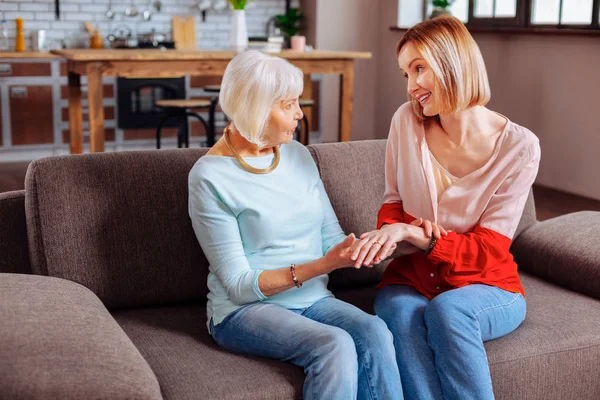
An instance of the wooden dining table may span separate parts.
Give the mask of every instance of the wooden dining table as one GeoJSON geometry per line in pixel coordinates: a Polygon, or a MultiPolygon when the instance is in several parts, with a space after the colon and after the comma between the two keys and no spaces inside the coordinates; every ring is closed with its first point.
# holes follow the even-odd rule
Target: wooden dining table
{"type": "MultiPolygon", "coordinates": [[[[228,63],[238,53],[231,51],[208,51],[137,49],[112,49],[108,50],[82,49],[52,50],[52,53],[67,60],[68,78],[68,97],[70,128],[70,153],[75,154],[83,153],[83,130],[81,76],[87,76],[88,94],[88,108],[90,152],[103,152],[105,147],[104,115],[102,81],[102,76],[113,76],[129,78],[165,78],[181,76],[222,76],[228,63]]],[[[354,66],[356,60],[369,59],[373,56],[368,52],[358,52],[314,50],[310,52],[298,52],[285,50],[280,53],[273,54],[287,60],[304,71],[304,90],[302,98],[312,99],[311,74],[336,74],[340,76],[340,86],[339,141],[350,141],[352,137],[351,129],[353,106],[354,66]]]]}

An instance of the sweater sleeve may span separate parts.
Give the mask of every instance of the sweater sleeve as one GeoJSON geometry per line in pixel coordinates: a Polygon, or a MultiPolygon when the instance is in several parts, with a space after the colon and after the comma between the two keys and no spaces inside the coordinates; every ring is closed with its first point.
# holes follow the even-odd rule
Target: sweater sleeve
{"type": "Polygon", "coordinates": [[[512,256],[509,251],[512,239],[517,227],[532,185],[537,175],[540,157],[539,145],[537,141],[530,149],[528,156],[524,157],[525,161],[502,183],[490,200],[478,224],[471,232],[460,234],[453,232],[438,240],[433,250],[428,256],[429,260],[443,267],[446,273],[450,275],[461,275],[480,274],[491,267],[497,267],[502,264],[512,262],[512,256]]]}
{"type": "Polygon", "coordinates": [[[377,226],[378,230],[385,224],[391,224],[400,222],[404,222],[402,199],[399,192],[398,185],[398,146],[399,124],[398,119],[395,115],[392,120],[386,146],[385,167],[385,188],[383,204],[378,213],[377,226]]]}
{"type": "Polygon", "coordinates": [[[251,268],[245,254],[237,219],[233,212],[221,199],[217,191],[210,181],[190,174],[189,183],[189,213],[196,236],[210,264],[210,269],[219,279],[225,288],[231,301],[238,306],[266,299],[258,285],[258,278],[262,270],[251,268]]]}

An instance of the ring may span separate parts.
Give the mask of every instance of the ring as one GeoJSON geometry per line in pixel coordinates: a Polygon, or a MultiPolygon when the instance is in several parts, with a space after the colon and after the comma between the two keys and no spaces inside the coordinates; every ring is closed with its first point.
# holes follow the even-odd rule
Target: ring
{"type": "Polygon", "coordinates": [[[378,244],[383,247],[383,243],[382,245],[379,241],[375,241],[371,244],[378,244]]]}

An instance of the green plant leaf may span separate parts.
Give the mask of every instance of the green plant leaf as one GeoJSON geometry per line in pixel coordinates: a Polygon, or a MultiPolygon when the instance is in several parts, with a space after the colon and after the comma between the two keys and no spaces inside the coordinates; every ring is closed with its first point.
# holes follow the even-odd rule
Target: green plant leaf
{"type": "Polygon", "coordinates": [[[282,31],[285,37],[289,39],[292,36],[296,35],[299,29],[300,22],[304,19],[304,15],[296,8],[291,8],[286,14],[282,15],[276,15],[275,18],[276,22],[276,26],[282,31]]]}

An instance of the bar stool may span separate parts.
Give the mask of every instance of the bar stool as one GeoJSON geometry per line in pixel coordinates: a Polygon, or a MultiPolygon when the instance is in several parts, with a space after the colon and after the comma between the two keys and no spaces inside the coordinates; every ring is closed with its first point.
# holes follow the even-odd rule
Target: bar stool
{"type": "MultiPolygon", "coordinates": [[[[177,144],[178,148],[183,147],[189,147],[189,130],[187,118],[193,117],[199,120],[205,129],[207,136],[207,145],[214,130],[200,115],[191,111],[192,108],[211,108],[211,101],[202,99],[164,99],[154,102],[157,107],[164,109],[166,115],[158,124],[156,131],[156,137],[157,149],[161,149],[161,130],[164,123],[171,118],[183,119],[182,124],[178,130],[177,139],[177,144]]],[[[214,135],[213,140],[214,143],[214,135]]]]}
{"type": "MultiPolygon", "coordinates": [[[[304,124],[304,133],[302,130],[301,123],[299,123],[296,129],[296,132],[299,142],[305,145],[305,146],[309,144],[310,129],[308,119],[304,114],[302,120],[304,124]]],[[[299,104],[302,109],[312,107],[314,106],[314,100],[310,99],[303,99],[299,99],[299,104]]]]}
{"type": "Polygon", "coordinates": [[[207,146],[211,148],[214,144],[216,135],[216,123],[215,119],[216,109],[219,99],[219,95],[221,87],[221,85],[207,85],[203,87],[203,91],[210,93],[216,93],[216,96],[213,97],[210,102],[209,113],[208,112],[209,118],[209,126],[212,127],[212,131],[209,139],[207,134],[207,146]]]}

